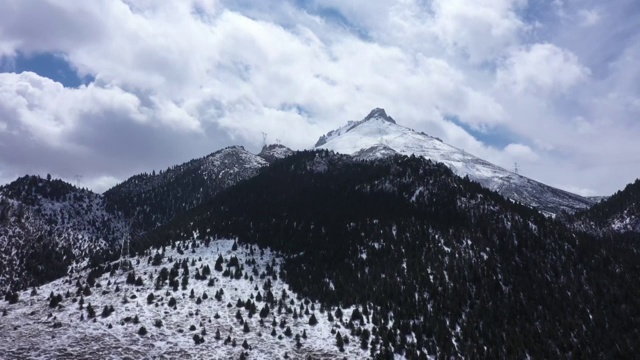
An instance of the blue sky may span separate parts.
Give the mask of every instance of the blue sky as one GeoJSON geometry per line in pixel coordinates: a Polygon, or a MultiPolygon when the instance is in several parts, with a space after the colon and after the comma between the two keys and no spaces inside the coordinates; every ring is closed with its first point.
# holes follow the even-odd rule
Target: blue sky
{"type": "Polygon", "coordinates": [[[26,56],[22,53],[18,53],[14,56],[6,59],[2,65],[1,72],[10,73],[20,73],[26,71],[32,72],[60,83],[65,87],[74,88],[91,83],[94,79],[90,76],[85,76],[81,77],[72,66],[69,62],[66,61],[62,55],[49,52],[36,53],[26,56]]]}
{"type": "Polygon", "coordinates": [[[310,148],[321,134],[366,115],[373,107],[382,107],[401,124],[438,137],[451,144],[509,169],[517,162],[526,176],[584,195],[609,194],[640,176],[640,123],[640,3],[634,0],[614,0],[606,4],[592,0],[486,0],[475,2],[460,0],[372,0],[365,5],[353,0],[300,1],[138,0],[98,0],[90,2],[39,0],[8,1],[0,15],[0,182],[7,182],[26,173],[57,176],[70,180],[77,174],[84,175],[85,185],[99,192],[135,173],[161,169],[236,143],[258,152],[264,132],[295,149],[310,148]]]}

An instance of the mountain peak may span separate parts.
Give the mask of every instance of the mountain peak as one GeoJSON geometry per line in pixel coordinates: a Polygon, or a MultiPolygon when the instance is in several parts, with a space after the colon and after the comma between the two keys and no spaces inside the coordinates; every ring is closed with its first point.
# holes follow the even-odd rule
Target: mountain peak
{"type": "Polygon", "coordinates": [[[366,121],[377,118],[390,122],[394,124],[396,123],[394,119],[386,114],[385,110],[382,108],[374,108],[365,118],[363,121],[366,121]]]}
{"type": "Polygon", "coordinates": [[[327,143],[330,138],[338,136],[351,131],[356,128],[360,125],[367,123],[371,120],[379,119],[392,124],[397,124],[393,118],[386,114],[385,110],[381,108],[374,108],[363,120],[357,121],[349,121],[347,125],[335,130],[333,130],[324,135],[322,135],[316,143],[314,147],[320,147],[327,143]]]}
{"type": "Polygon", "coordinates": [[[334,151],[339,153],[352,155],[359,159],[366,158],[373,159],[398,154],[419,156],[446,164],[459,176],[466,176],[491,190],[497,191],[504,196],[536,208],[550,214],[556,214],[563,210],[570,212],[588,207],[593,204],[592,200],[551,187],[528,178],[523,177],[469,154],[464,151],[443,142],[439,139],[397,124],[382,108],[375,108],[363,120],[349,123],[320,137],[315,147],[334,151]]]}

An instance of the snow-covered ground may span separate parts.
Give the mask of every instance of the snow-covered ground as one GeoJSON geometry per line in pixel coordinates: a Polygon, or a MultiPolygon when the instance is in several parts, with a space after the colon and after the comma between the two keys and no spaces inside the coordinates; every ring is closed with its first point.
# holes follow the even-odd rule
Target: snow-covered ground
{"type": "Polygon", "coordinates": [[[280,144],[271,144],[269,145],[265,145],[261,151],[258,155],[259,156],[268,162],[272,162],[278,159],[284,158],[293,154],[292,150],[280,144]]]}
{"type": "MultiPolygon", "coordinates": [[[[308,301],[295,293],[279,278],[261,276],[272,264],[277,274],[283,258],[267,249],[241,246],[233,251],[234,240],[213,240],[207,248],[200,239],[192,246],[193,240],[178,243],[176,249],[166,248],[161,264],[153,267],[150,260],[155,251],[144,257],[130,259],[135,276],[144,279],[142,287],[125,283],[130,270],[120,269],[112,273],[106,273],[97,279],[88,296],[77,295],[78,281],[83,288],[88,280],[88,270],[81,271],[37,288],[21,292],[18,303],[0,302],[0,312],[7,312],[0,317],[0,357],[4,359],[48,359],[52,358],[83,359],[161,358],[166,359],[238,359],[244,351],[247,359],[282,359],[287,354],[290,359],[305,359],[309,356],[314,359],[356,359],[369,357],[369,352],[361,349],[359,339],[346,325],[354,308],[343,309],[343,320],[328,321],[328,311],[320,310],[320,304],[308,301]],[[185,258],[188,264],[188,283],[185,290],[180,286],[176,292],[166,283],[159,287],[154,283],[164,266],[170,271],[175,262],[182,263],[185,258]],[[277,302],[286,291],[285,307],[280,314],[277,306],[273,307],[261,326],[259,313],[265,304],[266,292],[263,287],[267,279],[271,279],[271,290],[277,302]],[[214,269],[219,254],[224,258],[223,269],[235,255],[247,275],[235,280],[214,269]],[[236,307],[238,300],[245,302],[249,299],[256,305],[257,313],[250,317],[248,309],[236,307]],[[340,352],[336,345],[336,331],[349,336],[349,343],[344,345],[344,352],[340,352]],[[50,307],[50,293],[62,294],[62,301],[54,308],[50,307]],[[204,280],[196,280],[195,275],[208,265],[212,273],[204,280]],[[238,310],[250,329],[244,333],[244,325],[235,317],[238,310]],[[201,335],[205,331],[204,342],[196,345],[193,338],[195,334],[201,335]],[[89,303],[96,312],[95,318],[89,319],[87,310],[89,303]],[[102,313],[105,307],[113,306],[113,313],[103,318],[102,313]],[[315,314],[318,325],[309,325],[310,314],[315,314]],[[306,338],[300,338],[300,347],[296,346],[296,335],[302,336],[306,331],[306,338]],[[286,306],[300,314],[298,318],[287,312],[286,306]],[[137,334],[142,325],[149,332],[145,335],[137,334]],[[234,345],[224,343],[227,336],[236,341],[234,345]],[[224,293],[218,301],[214,296],[221,289],[224,293]],[[168,306],[170,298],[175,298],[175,308],[168,306]],[[284,335],[287,326],[291,328],[291,336],[284,335]],[[242,346],[245,339],[250,348],[245,350],[242,346]],[[148,297],[152,292],[155,298],[149,304],[148,297]],[[216,331],[220,332],[221,339],[215,340],[216,331]],[[163,323],[161,327],[153,325],[159,320],[163,323]],[[81,309],[79,304],[81,297],[84,303],[81,309]],[[263,299],[258,301],[258,291],[263,299]],[[133,324],[137,315],[139,323],[133,324]],[[278,326],[271,326],[274,319],[278,326]],[[271,335],[273,328],[277,335],[271,335]]],[[[358,320],[355,327],[371,329],[371,324],[366,320],[361,324],[358,320]]],[[[179,269],[178,281],[182,281],[183,269],[179,269]]]]}

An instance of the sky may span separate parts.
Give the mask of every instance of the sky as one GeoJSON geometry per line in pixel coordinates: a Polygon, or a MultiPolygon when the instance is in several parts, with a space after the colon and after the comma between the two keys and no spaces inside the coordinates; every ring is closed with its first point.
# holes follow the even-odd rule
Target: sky
{"type": "Polygon", "coordinates": [[[366,2],[349,0],[163,0],[3,0],[0,6],[0,185],[26,174],[52,175],[100,192],[137,173],[159,170],[237,144],[257,153],[263,144],[263,131],[270,143],[278,141],[294,149],[311,149],[319,136],[352,120],[362,120],[374,107],[381,107],[400,124],[437,137],[454,146],[511,170],[517,163],[520,174],[581,195],[610,195],[640,176],[640,3],[636,0],[528,0],[370,0],[366,2]]]}

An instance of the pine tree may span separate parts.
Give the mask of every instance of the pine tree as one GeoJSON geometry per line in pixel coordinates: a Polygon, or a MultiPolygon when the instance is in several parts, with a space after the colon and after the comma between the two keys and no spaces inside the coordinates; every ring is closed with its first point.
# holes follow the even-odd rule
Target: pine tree
{"type": "Polygon", "coordinates": [[[315,316],[315,314],[311,314],[310,318],[309,319],[309,325],[313,326],[317,324],[318,322],[315,316]]]}
{"type": "Polygon", "coordinates": [[[219,255],[214,266],[214,270],[222,273],[223,269],[222,265],[224,261],[223,257],[220,255],[219,255]]]}
{"type": "Polygon", "coordinates": [[[268,304],[265,304],[263,308],[261,310],[259,314],[259,315],[261,318],[265,318],[268,317],[270,310],[268,304]]]}
{"type": "Polygon", "coordinates": [[[340,352],[344,352],[344,342],[343,338],[340,333],[341,332],[337,332],[336,337],[336,344],[340,352]]]}
{"type": "Polygon", "coordinates": [[[91,305],[90,302],[87,306],[87,310],[88,318],[95,318],[95,311],[91,305]]]}

